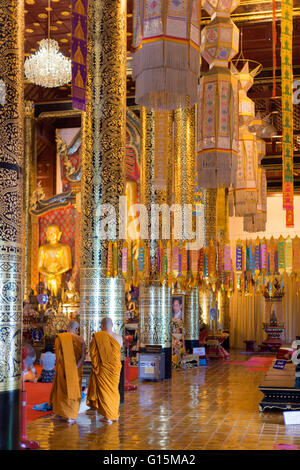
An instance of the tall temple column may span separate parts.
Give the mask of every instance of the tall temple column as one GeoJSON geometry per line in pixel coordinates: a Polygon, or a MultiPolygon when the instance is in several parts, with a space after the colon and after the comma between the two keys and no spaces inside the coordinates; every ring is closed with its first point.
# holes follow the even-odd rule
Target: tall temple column
{"type": "Polygon", "coordinates": [[[2,97],[5,92],[5,100],[1,99],[0,112],[0,214],[0,450],[19,449],[19,441],[20,411],[21,395],[21,365],[22,313],[22,217],[23,183],[22,179],[24,142],[24,88],[23,55],[24,31],[24,5],[22,0],[2,0],[0,4],[0,82],[2,97]]]}
{"type": "MultiPolygon", "coordinates": [[[[195,107],[188,107],[177,109],[174,113],[174,186],[175,204],[180,204],[183,209],[188,203],[192,208],[194,200],[195,162],[196,151],[195,142],[195,107]]],[[[187,351],[192,352],[193,348],[199,346],[199,287],[194,287],[186,292],[185,299],[185,312],[184,316],[185,338],[185,346],[187,351]]],[[[194,232],[196,228],[196,220],[193,216],[191,227],[194,232]]],[[[190,238],[188,234],[184,233],[183,240],[187,240],[190,238]]],[[[184,227],[186,222],[184,218],[184,227]]]]}
{"type": "MultiPolygon", "coordinates": [[[[141,203],[146,207],[148,215],[148,228],[149,240],[151,233],[151,204],[171,204],[171,189],[172,167],[171,163],[172,153],[172,116],[171,112],[152,111],[141,107],[141,142],[140,173],[141,203]],[[160,178],[157,158],[162,145],[165,150],[163,153],[164,163],[160,169],[164,174],[164,178],[160,178]]],[[[172,357],[171,336],[171,290],[165,281],[163,285],[160,284],[157,268],[158,248],[159,242],[156,238],[146,242],[150,250],[150,271],[149,280],[140,284],[139,296],[140,300],[140,340],[141,344],[161,345],[165,356],[165,378],[171,378],[172,357]]],[[[166,240],[162,240],[165,246],[166,240]]],[[[161,218],[159,223],[161,227],[161,218]]]]}
{"type": "MultiPolygon", "coordinates": [[[[229,243],[229,208],[228,191],[227,187],[222,189],[218,189],[217,198],[217,239],[225,245],[225,244],[229,243]]],[[[222,291],[219,295],[220,302],[219,309],[220,316],[219,321],[221,324],[223,329],[228,330],[230,326],[229,309],[229,299],[226,291],[222,291]]]]}
{"type": "Polygon", "coordinates": [[[109,240],[118,240],[120,223],[119,216],[119,197],[125,194],[124,162],[126,138],[126,0],[90,0],[88,9],[87,76],[86,111],[83,115],[82,148],[81,211],[81,255],[80,278],[80,327],[88,348],[93,332],[100,330],[101,318],[110,317],[114,324],[114,330],[118,333],[122,333],[125,304],[124,281],[121,276],[120,262],[117,277],[106,278],[109,240]],[[108,212],[112,217],[109,224],[102,228],[109,231],[105,240],[100,221],[107,217],[108,212]],[[115,234],[111,229],[116,227],[115,234]]]}
{"type": "MultiPolygon", "coordinates": [[[[217,242],[217,189],[206,189],[204,195],[204,212],[205,234],[204,246],[208,248],[210,241],[217,242]]],[[[210,322],[210,309],[216,307],[217,297],[216,293],[206,291],[201,293],[201,297],[200,302],[203,310],[205,308],[204,316],[203,320],[205,320],[205,315],[208,325],[210,322]]]]}
{"type": "Polygon", "coordinates": [[[24,220],[24,262],[23,266],[24,278],[24,296],[28,297],[31,287],[31,270],[32,248],[32,217],[29,212],[31,195],[35,189],[36,183],[36,154],[34,108],[34,102],[30,101],[25,101],[24,136],[24,210],[23,214],[24,220]]]}

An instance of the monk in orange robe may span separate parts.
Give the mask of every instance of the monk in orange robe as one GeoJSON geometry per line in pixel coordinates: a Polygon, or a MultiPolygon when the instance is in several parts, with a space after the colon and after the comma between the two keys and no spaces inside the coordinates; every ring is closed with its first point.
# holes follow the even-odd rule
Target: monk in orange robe
{"type": "Polygon", "coordinates": [[[119,419],[119,407],[120,403],[119,386],[121,367],[121,357],[122,337],[112,331],[113,325],[111,318],[104,318],[101,322],[101,327],[102,331],[94,333],[90,346],[90,356],[92,365],[92,369],[89,380],[87,396],[87,406],[97,409],[98,413],[103,416],[103,420],[109,424],[119,419]]]}
{"type": "Polygon", "coordinates": [[[54,417],[66,419],[69,423],[73,423],[77,417],[80,405],[81,399],[82,366],[85,358],[85,345],[84,341],[77,333],[79,326],[76,321],[71,321],[68,326],[67,333],[58,334],[55,341],[56,365],[56,369],[54,378],[51,389],[49,403],[55,413],[54,417]]]}

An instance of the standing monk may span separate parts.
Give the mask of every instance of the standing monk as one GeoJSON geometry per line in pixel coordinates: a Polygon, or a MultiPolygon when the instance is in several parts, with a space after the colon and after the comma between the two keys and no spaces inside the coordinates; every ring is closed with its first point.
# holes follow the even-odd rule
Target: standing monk
{"type": "Polygon", "coordinates": [[[71,321],[67,328],[67,333],[58,334],[55,341],[56,365],[56,370],[51,390],[49,403],[55,413],[54,417],[61,417],[65,419],[70,423],[73,423],[77,417],[80,405],[81,397],[82,367],[85,357],[85,345],[84,341],[77,333],[80,325],[75,321],[71,321]]]}
{"type": "Polygon", "coordinates": [[[87,396],[87,406],[98,409],[99,414],[103,415],[103,420],[110,424],[114,421],[117,421],[119,417],[119,407],[120,401],[119,386],[121,367],[121,357],[122,337],[112,331],[113,323],[110,318],[104,318],[101,322],[101,331],[94,333],[90,346],[90,354],[92,366],[89,382],[87,396]]]}

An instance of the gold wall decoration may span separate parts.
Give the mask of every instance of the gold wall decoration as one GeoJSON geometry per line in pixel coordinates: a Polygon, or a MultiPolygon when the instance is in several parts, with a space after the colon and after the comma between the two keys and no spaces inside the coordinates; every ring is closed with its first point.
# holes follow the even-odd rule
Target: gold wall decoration
{"type": "Polygon", "coordinates": [[[84,338],[88,346],[93,332],[99,330],[101,319],[108,316],[112,318],[117,332],[119,332],[123,324],[124,302],[124,281],[121,277],[121,262],[117,278],[106,279],[108,240],[101,239],[99,231],[101,217],[100,204],[109,203],[116,209],[117,237],[119,224],[119,196],[125,195],[124,162],[126,138],[126,4],[123,0],[90,0],[88,12],[87,71],[86,111],[83,115],[82,146],[81,209],[81,261],[80,274],[81,326],[84,338]]]}
{"type": "Polygon", "coordinates": [[[32,218],[29,211],[30,207],[30,199],[35,189],[36,183],[36,151],[35,130],[34,107],[34,102],[30,101],[25,101],[24,137],[24,203],[23,216],[24,238],[24,261],[23,265],[24,285],[24,296],[27,297],[31,288],[31,270],[32,248],[32,218]]]}
{"type": "Polygon", "coordinates": [[[1,26],[0,47],[0,63],[1,77],[5,84],[6,92],[6,103],[0,106],[0,134],[1,138],[0,153],[0,292],[0,392],[21,389],[21,352],[22,318],[22,254],[23,250],[22,237],[23,176],[24,130],[24,76],[23,65],[24,21],[23,1],[15,0],[2,0],[0,7],[0,22],[1,26]]]}

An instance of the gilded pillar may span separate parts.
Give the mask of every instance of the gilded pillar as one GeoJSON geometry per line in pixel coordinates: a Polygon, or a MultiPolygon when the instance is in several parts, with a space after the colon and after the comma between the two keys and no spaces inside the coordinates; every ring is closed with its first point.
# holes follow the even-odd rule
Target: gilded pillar
{"type": "Polygon", "coordinates": [[[0,132],[1,136],[0,147],[0,238],[0,423],[0,450],[19,449],[20,404],[21,396],[21,373],[22,367],[21,358],[22,322],[22,240],[23,162],[24,140],[24,83],[23,60],[24,24],[24,5],[22,0],[2,0],[0,6],[0,22],[1,26],[0,43],[0,61],[2,98],[0,108],[0,132]]]}
{"type": "MultiPolygon", "coordinates": [[[[216,243],[217,241],[217,197],[218,189],[206,189],[204,195],[204,212],[205,234],[204,246],[208,247],[211,239],[216,243]]],[[[200,301],[204,315],[203,321],[207,323],[214,327],[210,319],[210,311],[212,308],[216,309],[217,305],[217,296],[215,292],[209,292],[207,289],[203,292],[201,292],[201,297],[200,301]]]]}
{"type": "Polygon", "coordinates": [[[125,195],[125,184],[124,163],[126,136],[126,2],[122,0],[90,0],[88,10],[86,111],[83,115],[82,146],[81,213],[80,299],[81,297],[80,320],[81,331],[88,347],[94,331],[99,331],[102,317],[110,317],[114,324],[114,331],[121,334],[124,323],[123,318],[125,307],[124,281],[121,276],[120,262],[117,277],[106,278],[108,247],[109,240],[118,241],[120,224],[119,197],[125,195]],[[105,218],[108,223],[104,223],[105,218]]]}
{"type": "Polygon", "coordinates": [[[24,235],[24,262],[23,266],[24,286],[24,297],[29,295],[31,287],[31,270],[32,248],[32,217],[29,212],[31,195],[35,189],[36,183],[36,155],[35,148],[36,148],[35,139],[34,101],[25,101],[24,132],[24,208],[23,213],[24,235]]]}
{"type": "MultiPolygon", "coordinates": [[[[166,283],[160,285],[159,276],[157,271],[158,239],[151,239],[151,230],[162,227],[162,218],[157,219],[158,227],[154,227],[155,224],[151,224],[151,209],[153,204],[165,204],[170,205],[171,200],[172,162],[172,113],[164,111],[152,111],[141,107],[141,141],[140,174],[141,202],[147,209],[148,217],[148,238],[146,242],[150,250],[150,281],[141,283],[139,296],[140,300],[140,340],[141,344],[161,345],[166,358],[165,365],[165,378],[171,378],[171,361],[172,357],[171,338],[171,290],[166,283]],[[164,165],[158,165],[160,158],[164,159],[164,165]],[[159,150],[163,148],[163,153],[159,150]]],[[[166,246],[167,239],[161,241],[166,246]]]]}
{"type": "MultiPolygon", "coordinates": [[[[195,144],[195,106],[190,108],[187,104],[187,107],[178,109],[174,112],[174,188],[175,204],[180,204],[183,212],[183,225],[184,231],[183,236],[183,240],[189,240],[193,238],[193,234],[188,233],[192,230],[196,234],[196,220],[192,213],[194,199],[195,181],[195,155],[196,151],[195,144]],[[189,210],[186,206],[189,205],[189,210]]],[[[187,351],[192,352],[193,348],[199,346],[199,288],[195,287],[186,291],[185,298],[185,313],[184,317],[185,337],[185,346],[187,351]]]]}
{"type": "MultiPolygon", "coordinates": [[[[218,189],[217,198],[217,238],[220,243],[224,244],[229,243],[229,209],[228,188],[218,189]]],[[[226,292],[224,290],[219,293],[219,317],[218,321],[221,327],[227,331],[229,331],[230,324],[229,309],[229,303],[230,301],[226,292]]]]}

